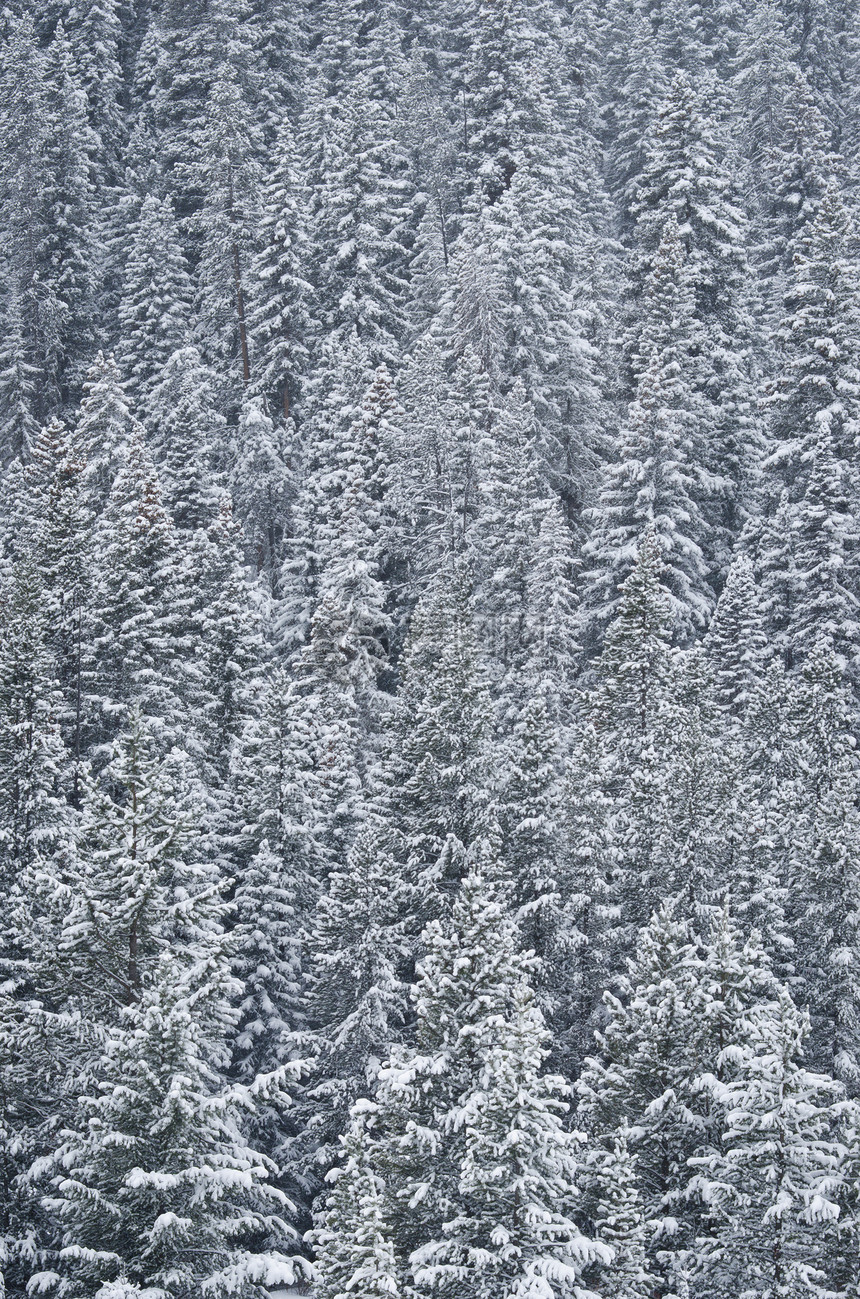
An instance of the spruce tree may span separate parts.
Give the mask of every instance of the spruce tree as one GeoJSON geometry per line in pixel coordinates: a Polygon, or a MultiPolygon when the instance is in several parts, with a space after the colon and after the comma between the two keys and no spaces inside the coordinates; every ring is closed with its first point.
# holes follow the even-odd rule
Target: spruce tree
{"type": "Polygon", "coordinates": [[[117,712],[133,704],[142,708],[155,725],[166,728],[168,735],[177,726],[176,601],[177,590],[176,545],[171,522],[163,504],[160,485],[140,428],[136,425],[123,451],[115,480],[94,535],[94,545],[103,558],[103,568],[93,596],[97,629],[92,680],[89,689],[99,697],[103,726],[110,735],[117,712]]]}
{"type": "Polygon", "coordinates": [[[749,479],[760,445],[751,403],[752,360],[744,222],[727,156],[728,146],[720,124],[705,102],[705,87],[679,72],[657,110],[648,134],[645,163],[632,207],[636,223],[631,236],[631,318],[623,349],[633,380],[643,372],[649,357],[637,358],[638,302],[661,257],[661,244],[673,215],[685,250],[686,281],[693,298],[692,316],[698,362],[689,380],[697,401],[699,445],[693,462],[701,477],[697,501],[712,531],[706,553],[709,565],[719,573],[727,567],[726,545],[744,520],[749,479]]]}
{"type": "Polygon", "coordinates": [[[832,1135],[839,1089],[830,1078],[806,1070],[799,1059],[807,1026],[785,990],[777,1001],[754,1008],[739,1044],[730,1049],[734,1075],[726,1082],[712,1082],[713,1097],[724,1114],[723,1149],[692,1162],[703,1170],[700,1188],[711,1211],[713,1235],[704,1239],[700,1265],[708,1285],[726,1294],[739,1284],[756,1296],[802,1289],[818,1294],[830,1293],[824,1266],[840,1209],[833,1192],[838,1189],[839,1148],[832,1135]]]}
{"type": "Polygon", "coordinates": [[[483,680],[465,574],[457,573],[440,579],[415,611],[400,667],[401,684],[389,734],[386,797],[396,830],[402,836],[410,867],[447,888],[464,870],[464,852],[493,822],[490,756],[490,702],[483,680]]]}
{"type": "Polygon", "coordinates": [[[708,578],[708,556],[714,554],[714,536],[702,512],[701,477],[706,464],[701,425],[709,416],[703,393],[696,391],[694,357],[703,345],[694,297],[698,275],[682,242],[679,226],[673,216],[661,233],[660,245],[651,259],[639,307],[638,356],[641,362],[635,396],[627,413],[618,459],[605,468],[585,554],[591,568],[586,599],[596,631],[602,630],[618,608],[619,590],[635,562],[637,540],[646,527],[652,529],[662,548],[664,583],[671,594],[680,636],[686,638],[705,624],[715,600],[708,578]]]}
{"type": "Polygon", "coordinates": [[[705,641],[706,650],[713,665],[715,690],[720,706],[735,715],[743,716],[755,684],[764,667],[767,643],[762,624],[760,593],[757,586],[752,562],[747,554],[739,553],[733,560],[727,581],[718,601],[705,641]]]}
{"type": "Polygon", "coordinates": [[[282,1089],[289,1072],[256,1080],[252,1088],[225,1087],[217,1074],[223,1058],[222,1037],[234,1014],[229,1004],[235,990],[215,909],[204,892],[187,898],[184,910],[184,952],[164,951],[151,980],[123,1012],[118,1027],[109,1035],[97,1073],[97,1090],[80,1098],[78,1126],[62,1133],[47,1203],[63,1227],[60,1275],[84,1294],[96,1294],[105,1280],[120,1279],[175,1295],[194,1285],[218,1294],[232,1294],[238,1288],[262,1295],[267,1285],[291,1283],[296,1275],[295,1261],[283,1252],[296,1246],[289,1199],[269,1182],[275,1170],[270,1160],[248,1145],[241,1132],[242,1120],[257,1099],[282,1089]]]}
{"type": "MultiPolygon", "coordinates": [[[[377,1157],[386,1185],[392,1234],[399,1261],[408,1266],[418,1294],[448,1293],[466,1284],[482,1295],[578,1292],[583,1270],[596,1260],[609,1262],[610,1251],[588,1240],[574,1223],[579,1174],[578,1136],[563,1127],[566,1088],[561,1079],[540,1072],[546,1055],[546,1031],[529,982],[535,961],[517,949],[516,928],[494,886],[473,868],[464,880],[447,925],[434,921],[424,934],[426,948],[416,992],[416,1047],[394,1056],[382,1070],[376,1102],[381,1132],[377,1157]]],[[[492,868],[492,850],[486,845],[477,852],[492,868]]]]}
{"type": "Polygon", "coordinates": [[[405,977],[410,965],[410,927],[415,930],[413,892],[391,854],[384,824],[370,816],[359,828],[342,869],[333,869],[307,924],[306,1006],[312,1031],[306,1040],[316,1059],[303,1105],[308,1117],[301,1144],[312,1150],[316,1168],[323,1169],[336,1154],[334,1145],[337,1134],[345,1130],[350,1109],[360,1097],[372,1094],[376,1071],[400,1036],[409,1016],[408,993],[405,977]]]}
{"type": "Polygon", "coordinates": [[[385,1183],[371,1163],[371,1137],[369,1128],[373,1121],[373,1107],[357,1101],[348,1130],[340,1139],[340,1162],[327,1176],[332,1185],[309,1238],[314,1248],[314,1261],[319,1292],[327,1299],[356,1292],[379,1299],[397,1299],[401,1288],[401,1277],[386,1218],[385,1183]]]}
{"type": "Polygon", "coordinates": [[[170,199],[151,194],[144,198],[133,232],[131,244],[123,272],[119,319],[122,337],[118,352],[118,361],[138,400],[145,402],[172,354],[186,342],[190,321],[192,287],[170,199]]]}

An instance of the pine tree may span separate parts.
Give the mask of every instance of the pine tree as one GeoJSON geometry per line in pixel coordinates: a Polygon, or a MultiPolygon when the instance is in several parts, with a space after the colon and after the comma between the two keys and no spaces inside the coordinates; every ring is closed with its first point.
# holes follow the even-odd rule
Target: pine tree
{"type": "Polygon", "coordinates": [[[609,1261],[609,1251],[585,1238],[573,1221],[579,1173],[578,1137],[562,1127],[565,1087],[561,1079],[540,1073],[546,1054],[546,1032],[529,983],[535,961],[518,950],[515,926],[495,891],[473,868],[464,880],[447,926],[434,921],[423,937],[428,952],[421,965],[416,998],[416,1047],[393,1058],[381,1071],[377,1102],[381,1137],[378,1161],[385,1180],[397,1257],[408,1263],[418,1293],[447,1293],[466,1284],[487,1295],[577,1292],[583,1270],[595,1260],[609,1261]]]}
{"type": "Polygon", "coordinates": [[[343,611],[346,629],[345,650],[352,664],[350,669],[359,703],[366,709],[385,665],[390,629],[384,573],[395,565],[386,496],[389,485],[388,455],[392,434],[391,420],[396,416],[397,407],[388,371],[380,366],[352,420],[342,432],[336,429],[318,482],[323,500],[316,501],[315,556],[320,568],[317,587],[320,596],[343,611]]]}
{"type": "Polygon", "coordinates": [[[676,221],[669,222],[651,263],[640,306],[641,336],[638,347],[642,362],[635,397],[628,410],[618,460],[606,467],[585,555],[592,565],[586,602],[600,631],[618,608],[619,590],[634,564],[637,540],[646,527],[653,529],[663,554],[663,581],[671,594],[680,636],[687,639],[695,628],[704,626],[715,600],[708,579],[708,556],[714,553],[713,534],[703,518],[699,485],[705,459],[699,423],[708,416],[694,383],[694,356],[701,346],[693,294],[696,286],[676,221]]]}
{"type": "Polygon", "coordinates": [[[359,828],[342,870],[333,869],[313,914],[308,918],[306,1006],[313,1031],[308,1040],[317,1058],[304,1104],[309,1113],[303,1144],[314,1147],[313,1160],[320,1169],[332,1160],[335,1135],[345,1130],[349,1110],[361,1096],[371,1094],[376,1071],[400,1036],[408,1015],[408,996],[404,975],[409,966],[410,944],[408,937],[413,903],[412,892],[390,852],[384,824],[370,816],[359,828]]]}
{"type": "MultiPolygon", "coordinates": [[[[476,3],[465,7],[465,55],[459,77],[463,100],[466,186],[471,191],[466,225],[454,253],[455,264],[464,250],[472,276],[489,301],[493,328],[468,339],[504,391],[513,379],[520,380],[539,418],[544,451],[554,487],[563,495],[570,513],[581,509],[599,435],[601,373],[592,341],[599,309],[593,300],[588,264],[606,245],[595,210],[602,202],[594,147],[581,120],[586,111],[564,65],[572,56],[566,45],[566,32],[551,5],[524,5],[514,2],[502,5],[476,3]]],[[[475,315],[476,297],[465,284],[453,306],[462,320],[475,315]]]]}
{"type": "Polygon", "coordinates": [[[603,135],[607,143],[608,178],[610,191],[620,211],[622,223],[629,229],[630,210],[645,162],[645,146],[656,106],[666,89],[667,69],[660,65],[648,4],[628,4],[620,0],[611,0],[605,12],[598,71],[603,135]]]}
{"type": "Polygon", "coordinates": [[[249,583],[241,551],[241,526],[234,520],[229,496],[222,494],[219,511],[206,530],[198,529],[186,550],[177,583],[183,623],[184,697],[191,703],[197,733],[206,755],[210,783],[223,788],[227,782],[232,749],[241,734],[251,700],[253,676],[264,655],[262,622],[256,604],[255,588],[249,583]]]}
{"type": "Polygon", "coordinates": [[[27,343],[18,288],[13,281],[8,288],[3,312],[6,338],[0,348],[0,398],[2,413],[0,428],[0,454],[5,463],[25,452],[38,429],[37,421],[39,372],[27,343]]]}
{"type": "Polygon", "coordinates": [[[815,216],[830,176],[838,166],[838,160],[832,149],[832,132],[821,111],[807,77],[792,64],[788,80],[784,117],[777,146],[767,172],[770,183],[771,205],[766,231],[764,270],[773,277],[773,288],[778,292],[782,288],[781,277],[790,277],[794,254],[815,216]]]}
{"type": "Polygon", "coordinates": [[[362,743],[363,730],[348,650],[348,624],[345,612],[338,602],[325,595],[319,602],[311,621],[309,642],[297,657],[294,704],[298,726],[312,736],[309,748],[314,776],[316,833],[325,853],[342,859],[364,813],[367,793],[367,760],[369,756],[362,743]]]}
{"type": "Polygon", "coordinates": [[[326,1299],[331,1299],[357,1292],[375,1299],[397,1299],[401,1288],[401,1281],[387,1223],[383,1180],[372,1166],[369,1128],[373,1121],[373,1108],[366,1102],[357,1102],[348,1130],[340,1139],[340,1154],[343,1162],[331,1170],[327,1179],[333,1184],[309,1238],[314,1248],[318,1291],[326,1299]]]}
{"type": "Polygon", "coordinates": [[[151,194],[144,198],[133,232],[131,246],[124,266],[119,316],[122,339],[118,352],[119,363],[138,400],[146,401],[174,352],[186,342],[189,329],[192,287],[170,199],[151,194]]]}
{"type": "Polygon", "coordinates": [[[127,727],[113,740],[99,778],[88,777],[84,792],[79,842],[69,870],[71,884],[59,942],[60,972],[81,1007],[91,1016],[115,1023],[120,1008],[134,1002],[153,979],[153,970],[182,932],[182,891],[200,894],[201,903],[213,892],[213,873],[189,856],[200,833],[202,795],[185,754],[176,749],[160,759],[151,729],[138,712],[131,712],[127,727]]]}
{"type": "Polygon", "coordinates": [[[838,1147],[831,1137],[834,1104],[840,1092],[831,1079],[805,1070],[798,1058],[808,1026],[784,990],[778,1002],[759,1006],[744,1026],[747,1032],[739,1045],[728,1048],[735,1075],[726,1082],[712,1082],[712,1092],[724,1115],[724,1149],[694,1162],[703,1169],[701,1189],[713,1215],[712,1235],[703,1253],[702,1264],[708,1284],[727,1294],[738,1283],[751,1295],[789,1293],[798,1286],[820,1295],[829,1291],[823,1266],[840,1207],[832,1197],[837,1185],[838,1147]]]}
{"type": "Polygon", "coordinates": [[[177,723],[175,655],[177,578],[175,537],[162,501],[160,485],[144,441],[142,428],[135,426],[125,447],[106,505],[94,533],[94,546],[102,557],[102,571],[93,596],[97,622],[96,657],[90,689],[98,695],[103,715],[102,725],[111,731],[113,715],[134,703],[154,722],[170,731],[177,723]]]}
{"type": "MultiPolygon", "coordinates": [[[[760,0],[748,9],[733,72],[735,99],[738,109],[737,132],[742,162],[740,176],[750,220],[751,259],[759,274],[759,294],[768,319],[778,305],[782,274],[789,269],[786,252],[794,235],[809,217],[809,198],[815,192],[822,155],[816,127],[819,120],[809,112],[808,88],[797,66],[781,8],[774,0],[760,0]]],[[[767,346],[758,349],[762,364],[770,365],[767,346]]]]}
{"type": "Polygon", "coordinates": [[[494,411],[475,449],[475,463],[478,511],[466,537],[475,578],[477,612],[491,644],[495,691],[509,698],[519,695],[527,658],[539,658],[559,692],[572,664],[576,649],[573,612],[575,597],[572,589],[573,537],[563,518],[562,503],[546,479],[535,413],[520,381],[494,411]]]}
{"type": "Polygon", "coordinates": [[[541,503],[539,529],[530,570],[526,578],[527,616],[527,635],[532,663],[556,714],[563,717],[569,705],[572,681],[580,662],[581,650],[578,633],[578,567],[574,553],[574,538],[564,516],[562,501],[551,498],[541,503]]]}
{"type": "Polygon", "coordinates": [[[655,532],[648,528],[641,537],[633,569],[621,587],[621,601],[617,616],[609,626],[601,655],[599,697],[606,705],[614,725],[647,738],[653,732],[659,701],[660,688],[668,673],[672,607],[669,596],[662,585],[662,556],[660,544],[655,532]]]}
{"type": "Polygon", "coordinates": [[[767,644],[762,624],[760,593],[756,585],[754,569],[749,556],[742,552],[733,559],[726,584],[719,598],[705,641],[706,650],[713,666],[716,693],[720,706],[735,715],[744,716],[754,685],[763,670],[767,644]]]}
{"type": "MultiPolygon", "coordinates": [[[[235,898],[237,917],[235,972],[244,985],[234,1046],[234,1063],[243,1081],[250,1082],[257,1073],[269,1071],[289,1056],[296,1033],[307,1024],[307,1000],[301,983],[306,949],[304,938],[330,857],[321,841],[326,828],[320,824],[321,785],[314,763],[319,757],[319,734],[313,718],[283,668],[267,662],[253,680],[240,736],[231,754],[231,799],[228,805],[231,861],[238,874],[235,898]]],[[[273,1114],[265,1129],[271,1150],[286,1138],[280,1115],[273,1114]]]]}
{"type": "Polygon", "coordinates": [[[797,573],[796,550],[796,508],[789,498],[788,489],[783,489],[774,512],[760,520],[756,559],[761,585],[761,610],[767,637],[774,651],[781,654],[786,663],[792,664],[792,633],[795,609],[799,598],[800,581],[797,573]]]}

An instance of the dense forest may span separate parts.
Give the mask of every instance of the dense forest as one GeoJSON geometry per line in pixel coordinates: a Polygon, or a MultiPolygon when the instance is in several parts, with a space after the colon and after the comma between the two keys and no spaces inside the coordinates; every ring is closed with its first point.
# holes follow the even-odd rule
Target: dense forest
{"type": "Polygon", "coordinates": [[[25,0],[0,13],[0,1259],[7,1299],[260,1299],[284,1289],[328,1299],[858,1299],[860,1290],[860,4],[843,0],[25,0]]]}

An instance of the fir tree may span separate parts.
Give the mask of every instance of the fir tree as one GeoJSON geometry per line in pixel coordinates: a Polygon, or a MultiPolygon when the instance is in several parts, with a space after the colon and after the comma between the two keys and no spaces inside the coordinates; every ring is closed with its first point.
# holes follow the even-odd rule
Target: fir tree
{"type": "Polygon", "coordinates": [[[618,461],[606,467],[585,557],[593,564],[586,603],[593,608],[593,619],[602,630],[617,608],[620,588],[635,561],[637,540],[646,527],[653,530],[663,554],[663,582],[671,593],[680,635],[688,638],[694,628],[704,626],[714,602],[708,579],[708,554],[713,552],[713,538],[700,509],[701,492],[696,480],[705,465],[699,426],[705,411],[693,383],[693,354],[701,347],[695,317],[694,288],[678,226],[674,220],[668,224],[651,263],[640,306],[642,333],[638,346],[642,364],[634,400],[628,411],[618,461]]]}
{"type": "Polygon", "coordinates": [[[462,873],[464,850],[488,828],[492,820],[489,756],[490,701],[483,684],[464,573],[439,582],[415,611],[401,665],[401,685],[390,735],[391,757],[387,774],[390,807],[396,830],[403,836],[411,868],[437,876],[440,883],[462,873]]]}
{"type": "Polygon", "coordinates": [[[740,553],[733,560],[727,581],[716,607],[705,641],[708,656],[712,660],[717,697],[720,705],[733,714],[743,716],[753,688],[763,668],[767,644],[762,625],[760,592],[757,587],[752,562],[746,554],[740,553]]]}
{"type": "Polygon", "coordinates": [[[798,1059],[807,1026],[785,991],[777,1003],[760,1006],[745,1025],[746,1033],[738,1047],[727,1048],[735,1062],[735,1076],[725,1082],[712,1083],[714,1098],[724,1111],[724,1151],[693,1162],[702,1168],[700,1192],[712,1209],[714,1233],[701,1260],[709,1284],[724,1290],[741,1283],[750,1294],[765,1295],[802,1287],[821,1294],[829,1291],[823,1264],[840,1208],[832,1196],[837,1187],[838,1147],[831,1137],[833,1107],[839,1091],[831,1079],[807,1071],[798,1059]]]}
{"type": "Polygon", "coordinates": [[[386,844],[385,827],[371,816],[361,825],[342,870],[333,870],[308,922],[307,1005],[313,1032],[309,1040],[317,1059],[304,1105],[311,1112],[303,1142],[318,1146],[313,1157],[320,1168],[332,1159],[335,1134],[344,1130],[352,1103],[372,1092],[376,1071],[400,1036],[408,1014],[408,998],[404,975],[409,968],[410,944],[408,937],[413,903],[412,892],[386,844]]]}
{"type": "Polygon", "coordinates": [[[0,749],[3,775],[0,781],[0,834],[2,838],[2,878],[8,885],[37,861],[49,857],[62,841],[66,819],[63,789],[67,775],[67,756],[59,733],[60,694],[48,642],[44,595],[39,573],[32,559],[21,559],[5,582],[0,601],[0,617],[3,629],[3,649],[0,658],[0,749]]]}
{"type": "Polygon", "coordinates": [[[308,296],[312,290],[307,278],[307,223],[304,192],[299,184],[297,150],[290,120],[285,115],[274,148],[275,167],[261,189],[261,246],[253,265],[254,295],[250,325],[255,348],[254,387],[266,394],[272,404],[272,413],[278,409],[287,420],[300,399],[302,377],[307,367],[307,351],[310,328],[308,296]]]}
{"type": "Polygon", "coordinates": [[[175,540],[170,520],[163,505],[159,481],[143,439],[143,431],[137,426],[124,450],[119,468],[94,536],[94,544],[103,557],[103,569],[93,597],[97,622],[96,658],[92,688],[100,697],[104,726],[111,730],[111,719],[117,711],[132,704],[139,705],[156,724],[170,728],[177,724],[175,655],[177,574],[175,540]]]}
{"type": "Polygon", "coordinates": [[[373,1110],[367,1103],[357,1102],[347,1133],[340,1138],[341,1163],[329,1172],[328,1179],[333,1185],[326,1198],[324,1210],[319,1212],[316,1225],[309,1238],[314,1248],[319,1291],[327,1299],[356,1292],[379,1299],[397,1299],[401,1288],[401,1279],[387,1223],[383,1180],[372,1166],[369,1127],[372,1123],[373,1110]]]}
{"type": "Polygon", "coordinates": [[[185,343],[189,329],[192,288],[170,200],[150,194],[142,202],[124,269],[119,315],[122,338],[118,359],[127,380],[133,385],[136,396],[145,401],[174,352],[185,343]]]}
{"type": "Polygon", "coordinates": [[[120,459],[136,424],[123,393],[121,376],[113,356],[105,357],[100,351],[88,374],[83,387],[83,397],[75,431],[79,453],[85,462],[84,485],[86,503],[97,513],[104,508],[120,465],[120,459]]]}
{"type": "Polygon", "coordinates": [[[699,447],[694,461],[703,477],[696,500],[713,532],[705,551],[710,564],[719,572],[726,566],[725,543],[744,519],[749,476],[759,448],[751,404],[750,318],[748,312],[744,222],[726,158],[727,144],[713,115],[704,104],[703,91],[679,72],[657,110],[646,143],[646,161],[632,207],[636,222],[632,237],[631,283],[635,304],[625,344],[625,356],[635,379],[646,369],[650,356],[637,357],[638,302],[660,261],[668,222],[673,215],[685,250],[685,280],[692,297],[692,318],[698,362],[689,380],[697,405],[699,447]]]}
{"type": "Polygon", "coordinates": [[[610,1252],[585,1238],[573,1221],[577,1196],[579,1138],[562,1127],[565,1086],[560,1078],[540,1073],[546,1053],[546,1032],[529,983],[534,961],[517,950],[516,929],[492,889],[473,868],[452,908],[450,927],[434,922],[423,936],[427,947],[416,995],[416,1046],[395,1058],[381,1071],[377,1102],[382,1138],[379,1157],[392,1210],[392,1233],[399,1256],[408,1264],[418,1293],[446,1293],[467,1283],[486,1295],[578,1291],[583,1270],[595,1260],[609,1261],[610,1252]],[[414,1211],[421,1204],[420,1223],[414,1211]]]}

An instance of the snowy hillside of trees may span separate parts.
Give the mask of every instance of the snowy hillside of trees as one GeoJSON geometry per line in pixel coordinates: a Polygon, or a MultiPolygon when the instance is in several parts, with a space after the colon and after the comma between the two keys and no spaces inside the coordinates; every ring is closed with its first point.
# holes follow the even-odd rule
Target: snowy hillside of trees
{"type": "Polygon", "coordinates": [[[5,1299],[262,1299],[276,1291],[330,1299],[860,1299],[860,0],[10,0],[0,18],[0,1264],[5,1299]]]}

